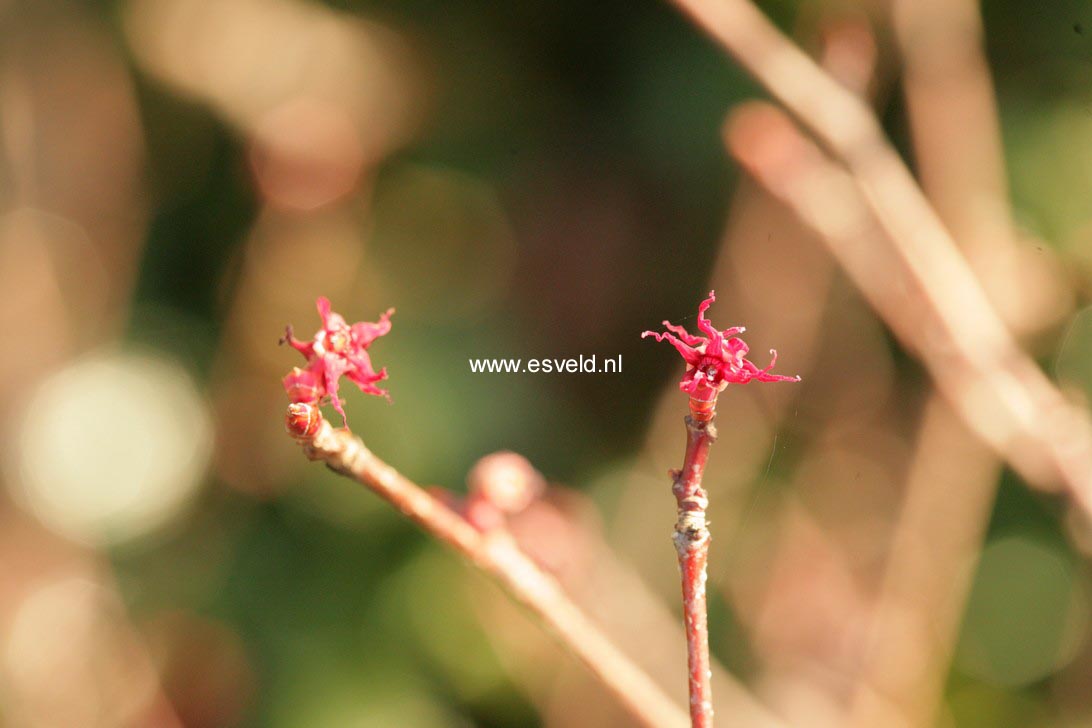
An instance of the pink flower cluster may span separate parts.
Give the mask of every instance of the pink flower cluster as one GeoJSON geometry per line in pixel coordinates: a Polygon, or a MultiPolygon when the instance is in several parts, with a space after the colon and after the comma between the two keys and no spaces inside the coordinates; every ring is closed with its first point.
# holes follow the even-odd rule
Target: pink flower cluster
{"type": "Polygon", "coordinates": [[[366,350],[375,340],[391,331],[390,317],[394,312],[394,308],[384,312],[377,323],[361,322],[349,325],[341,315],[332,311],[328,298],[320,297],[316,302],[323,325],[310,341],[301,341],[294,338],[292,328],[288,326],[282,343],[288,343],[308,360],[304,369],[296,367],[282,380],[291,403],[322,404],[327,398],[345,421],[345,414],[341,400],[338,395],[339,379],[344,376],[356,385],[363,393],[387,397],[387,391],[375,385],[388,377],[385,367],[376,373],[366,350]]]}
{"type": "Polygon", "coordinates": [[[800,381],[800,377],[770,374],[777,357],[775,349],[770,351],[773,358],[767,367],[760,369],[745,357],[749,350],[748,345],[735,335],[745,332],[745,327],[732,327],[722,331],[715,329],[705,317],[706,312],[715,300],[715,293],[711,290],[708,297],[698,308],[697,326],[705,336],[693,336],[682,327],[663,321],[666,332],[644,331],[641,338],[652,336],[658,341],[668,340],[682,356],[687,365],[687,370],[680,383],[680,389],[699,402],[714,402],[717,394],[731,384],[742,384],[753,380],[763,382],[800,381]]]}

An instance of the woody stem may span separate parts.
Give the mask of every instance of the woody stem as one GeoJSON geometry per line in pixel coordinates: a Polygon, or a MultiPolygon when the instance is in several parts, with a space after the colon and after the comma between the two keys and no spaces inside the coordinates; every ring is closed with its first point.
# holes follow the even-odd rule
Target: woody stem
{"type": "Polygon", "coordinates": [[[677,500],[678,516],[673,539],[677,552],[681,574],[685,627],[688,649],[689,709],[693,728],[710,728],[713,724],[713,709],[711,689],[711,671],[708,636],[706,588],[710,534],[706,524],[707,495],[701,484],[710,446],[716,437],[715,412],[711,407],[695,410],[692,406],[692,415],[685,418],[687,441],[682,470],[673,472],[673,493],[677,500]]]}
{"type": "Polygon", "coordinates": [[[686,715],[647,674],[611,641],[599,627],[569,597],[554,578],[535,563],[518,545],[505,529],[491,534],[479,531],[463,517],[373,454],[360,439],[345,429],[335,429],[320,414],[317,407],[307,404],[291,404],[286,421],[289,433],[301,444],[308,458],[325,462],[330,469],[360,483],[387,501],[433,536],[463,556],[502,585],[512,597],[525,606],[553,631],[558,640],[571,649],[630,713],[638,724],[652,728],[678,728],[686,724],[686,715]]]}

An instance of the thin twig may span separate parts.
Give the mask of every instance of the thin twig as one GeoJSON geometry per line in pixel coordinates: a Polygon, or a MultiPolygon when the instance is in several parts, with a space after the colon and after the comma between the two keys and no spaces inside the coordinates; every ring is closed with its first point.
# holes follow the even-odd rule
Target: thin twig
{"type": "MultiPolygon", "coordinates": [[[[837,195],[814,188],[815,174],[809,179],[782,168],[797,182],[808,182],[808,195],[754,169],[785,200],[829,240],[838,239],[837,257],[875,307],[890,322],[906,346],[922,358],[944,394],[977,435],[989,444],[1030,482],[1042,486],[1063,484],[1080,507],[1092,515],[1092,428],[1086,416],[1072,407],[1030,358],[1018,346],[989,303],[975,277],[868,107],[834,80],[800,50],[747,0],[673,0],[726,48],[755,77],[796,116],[853,174],[848,175],[815,150],[824,167],[821,176],[837,181],[837,195]],[[886,277],[866,278],[877,273],[871,247],[852,235],[864,220],[872,229],[871,241],[885,241],[886,277]],[[911,298],[924,309],[919,317],[906,307],[911,298]],[[831,209],[819,209],[818,200],[831,209]]],[[[744,147],[736,148],[737,157],[754,168],[762,163],[744,147]]]]}
{"type": "Polygon", "coordinates": [[[676,547],[681,574],[685,624],[688,652],[688,678],[690,717],[693,728],[710,728],[713,723],[713,711],[706,600],[707,569],[710,535],[706,521],[708,501],[702,482],[710,445],[716,440],[716,429],[713,423],[714,416],[711,412],[707,418],[686,417],[687,441],[682,469],[673,473],[673,493],[678,503],[678,518],[673,539],[676,547]]]}
{"type": "MultiPolygon", "coordinates": [[[[765,701],[789,723],[818,726],[822,716],[840,716],[841,699],[815,671],[815,661],[831,657],[819,669],[850,672],[856,666],[842,663],[849,651],[817,655],[809,651],[813,644],[798,639],[802,621],[823,613],[828,619],[808,623],[828,631],[830,641],[848,638],[861,612],[849,607],[858,603],[850,598],[838,599],[835,610],[826,590],[809,591],[802,580],[787,575],[793,589],[770,588],[769,575],[746,568],[745,543],[758,535],[753,518],[762,520],[760,502],[781,512],[782,544],[787,547],[804,538],[817,538],[808,519],[799,516],[796,500],[775,498],[766,486],[782,439],[776,434],[783,422],[799,414],[788,397],[760,397],[759,421],[751,425],[739,392],[732,413],[732,431],[755,427],[773,434],[763,439],[740,437],[726,443],[736,482],[752,481],[751,494],[730,517],[729,544],[717,541],[710,573],[710,589],[716,589],[736,609],[751,640],[761,671],[756,686],[765,701]],[[733,554],[726,564],[715,560],[719,553],[733,554]],[[777,610],[788,619],[770,617],[777,610]]],[[[767,333],[770,341],[792,342],[794,369],[806,377],[822,369],[817,350],[824,339],[823,323],[837,327],[845,310],[829,299],[837,274],[836,263],[810,231],[791,215],[784,215],[783,206],[750,180],[744,180],[733,193],[712,286],[726,292],[725,301],[736,319],[767,333]]],[[[852,12],[822,19],[818,25],[819,59],[827,72],[850,91],[870,100],[885,88],[884,74],[877,72],[876,44],[867,18],[852,12]]],[[[731,502],[732,493],[720,493],[708,479],[715,519],[725,526],[724,501],[731,502]]],[[[824,395],[836,398],[859,385],[854,376],[830,379],[833,388],[824,395]]],[[[717,712],[726,714],[725,694],[714,678],[717,712]]],[[[836,574],[839,552],[831,547],[826,568],[836,574]]],[[[829,445],[821,438],[815,450],[823,450],[829,445]]],[[[664,396],[677,397],[674,386],[664,396]]],[[[760,392],[747,390],[753,401],[760,392]]]]}
{"type": "Polygon", "coordinates": [[[713,710],[706,602],[707,564],[710,538],[706,516],[708,499],[702,484],[709,448],[717,436],[714,424],[718,395],[730,385],[741,385],[750,382],[800,382],[800,377],[771,373],[778,355],[771,348],[769,365],[762,369],[744,357],[750,348],[737,335],[746,330],[739,326],[719,330],[704,316],[715,299],[715,292],[711,291],[698,308],[697,326],[702,335],[696,336],[665,320],[663,332],[644,331],[641,337],[671,344],[688,365],[679,385],[680,390],[688,394],[687,441],[682,469],[671,472],[673,484],[672,491],[677,501],[677,521],[674,537],[681,572],[689,666],[688,677],[691,720],[694,728],[707,728],[712,725],[713,710]]]}
{"type": "MultiPolygon", "coordinates": [[[[547,493],[520,512],[510,515],[505,523],[522,550],[556,577],[570,598],[617,644],[641,646],[629,656],[670,695],[686,691],[686,654],[677,647],[685,643],[685,632],[675,612],[646,583],[633,564],[620,557],[607,539],[600,509],[589,496],[552,482],[547,493]]],[[[489,637],[512,678],[528,689],[535,703],[542,708],[544,723],[551,724],[551,715],[582,726],[618,725],[622,719],[617,708],[601,699],[602,687],[586,681],[583,689],[573,682],[586,668],[570,658],[558,663],[555,649],[546,651],[541,639],[535,639],[526,632],[523,619],[513,622],[510,600],[492,590],[475,590],[473,596],[483,622],[490,625],[489,637]],[[576,721],[572,713],[581,706],[589,706],[576,721]],[[537,669],[527,670],[527,660],[535,661],[537,669]]],[[[731,716],[733,724],[750,728],[785,728],[788,724],[773,713],[711,655],[712,682],[719,713],[731,716]]]]}
{"type": "Polygon", "coordinates": [[[642,724],[654,727],[688,725],[686,715],[663,690],[610,641],[569,598],[555,580],[523,553],[505,530],[480,532],[461,516],[369,451],[360,439],[347,430],[333,428],[312,404],[294,404],[289,407],[288,428],[310,459],[324,461],[331,469],[364,485],[391,504],[433,536],[465,556],[476,566],[496,579],[511,595],[549,625],[560,640],[570,648],[642,724]]]}

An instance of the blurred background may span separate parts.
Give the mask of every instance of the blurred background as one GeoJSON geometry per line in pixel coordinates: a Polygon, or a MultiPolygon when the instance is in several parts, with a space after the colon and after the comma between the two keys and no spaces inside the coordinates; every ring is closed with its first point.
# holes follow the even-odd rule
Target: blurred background
{"type": "MultiPolygon", "coordinates": [[[[681,703],[686,699],[668,471],[683,455],[681,364],[672,349],[638,338],[665,317],[688,326],[709,287],[720,294],[710,316],[718,326],[746,325],[753,353],[780,348],[779,372],[804,376],[802,385],[736,387],[721,397],[720,431],[706,483],[712,498],[711,622],[721,716],[753,702],[797,725],[895,725],[868,712],[892,709],[918,726],[1092,726],[1090,531],[1057,496],[1030,490],[964,430],[816,239],[736,167],[721,138],[726,113],[761,92],[667,2],[527,3],[330,0],[0,0],[0,481],[0,724],[8,726],[623,726],[633,724],[579,664],[491,585],[369,493],[305,460],[284,432],[282,376],[300,357],[276,342],[289,322],[305,337],[320,326],[313,301],[323,294],[352,322],[396,306],[393,332],[372,346],[373,361],[389,368],[392,402],[349,394],[348,419],[372,450],[418,482],[464,491],[466,471],[484,454],[508,448],[523,454],[553,483],[546,497],[511,523],[522,542],[681,703]],[[623,357],[621,374],[471,374],[468,358],[581,356],[623,357]]],[[[869,99],[1027,348],[1077,403],[1092,386],[1092,30],[1092,7],[1078,0],[957,2],[772,0],[761,7],[844,84],[869,99]]]]}

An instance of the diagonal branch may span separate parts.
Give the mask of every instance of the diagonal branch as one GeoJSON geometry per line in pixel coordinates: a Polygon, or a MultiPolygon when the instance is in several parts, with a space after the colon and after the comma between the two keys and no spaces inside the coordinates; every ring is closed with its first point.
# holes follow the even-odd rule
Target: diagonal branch
{"type": "MultiPolygon", "coordinates": [[[[782,118],[777,124],[776,140],[767,135],[766,158],[744,144],[733,143],[733,152],[760,180],[822,234],[844,267],[907,347],[923,360],[939,387],[970,427],[1030,482],[1043,487],[1061,483],[1082,509],[1092,514],[1092,428],[1086,415],[1073,408],[1015,341],[990,304],[976,278],[865,103],[842,87],[801,51],[747,0],[673,0],[731,53],[760,82],[850,171],[837,166],[782,118]],[[807,145],[813,163],[807,173],[777,163],[776,144],[807,145]],[[883,240],[882,254],[862,239],[883,240]],[[832,188],[822,189],[819,178],[834,183],[832,188]]],[[[753,132],[763,137],[763,129],[739,120],[729,135],[737,141],[753,132]]],[[[780,115],[770,110],[761,115],[767,122],[780,115]]]]}
{"type": "MultiPolygon", "coordinates": [[[[891,721],[891,706],[896,707],[909,727],[934,725],[978,554],[982,546],[995,496],[999,465],[994,455],[969,431],[939,394],[931,393],[924,407],[915,455],[872,614],[860,670],[847,712],[846,725],[861,728],[891,721]]],[[[996,102],[982,43],[983,30],[977,0],[895,0],[891,6],[904,72],[904,89],[915,159],[924,192],[961,245],[963,253],[1003,319],[1017,335],[1044,328],[1066,308],[1066,286],[1051,277],[1050,258],[1018,244],[1009,207],[996,102]]]]}
{"type": "Polygon", "coordinates": [[[289,433],[299,441],[309,459],[323,461],[333,470],[366,486],[439,540],[460,553],[502,585],[510,595],[529,609],[551,628],[560,641],[567,645],[641,723],[654,728],[690,725],[687,715],[653,680],[622,653],[565,593],[555,579],[544,571],[518,547],[513,538],[504,530],[482,533],[460,515],[373,454],[360,439],[347,430],[333,428],[314,405],[300,403],[289,405],[287,421],[289,433]]]}
{"type": "MultiPolygon", "coordinates": [[[[1088,420],[1065,400],[1007,334],[1000,340],[988,332],[991,327],[1004,331],[991,309],[979,300],[982,318],[965,316],[980,291],[970,272],[952,274],[952,268],[932,273],[917,268],[891,241],[892,235],[878,221],[852,176],[803,136],[784,114],[769,106],[755,104],[736,113],[727,129],[729,148],[740,163],[819,234],[862,292],[900,339],[928,368],[937,386],[976,435],[989,444],[1032,482],[1042,485],[1060,480],[1086,511],[1092,504],[1090,448],[1088,420]]],[[[962,261],[953,249],[943,254],[962,261]]]]}

